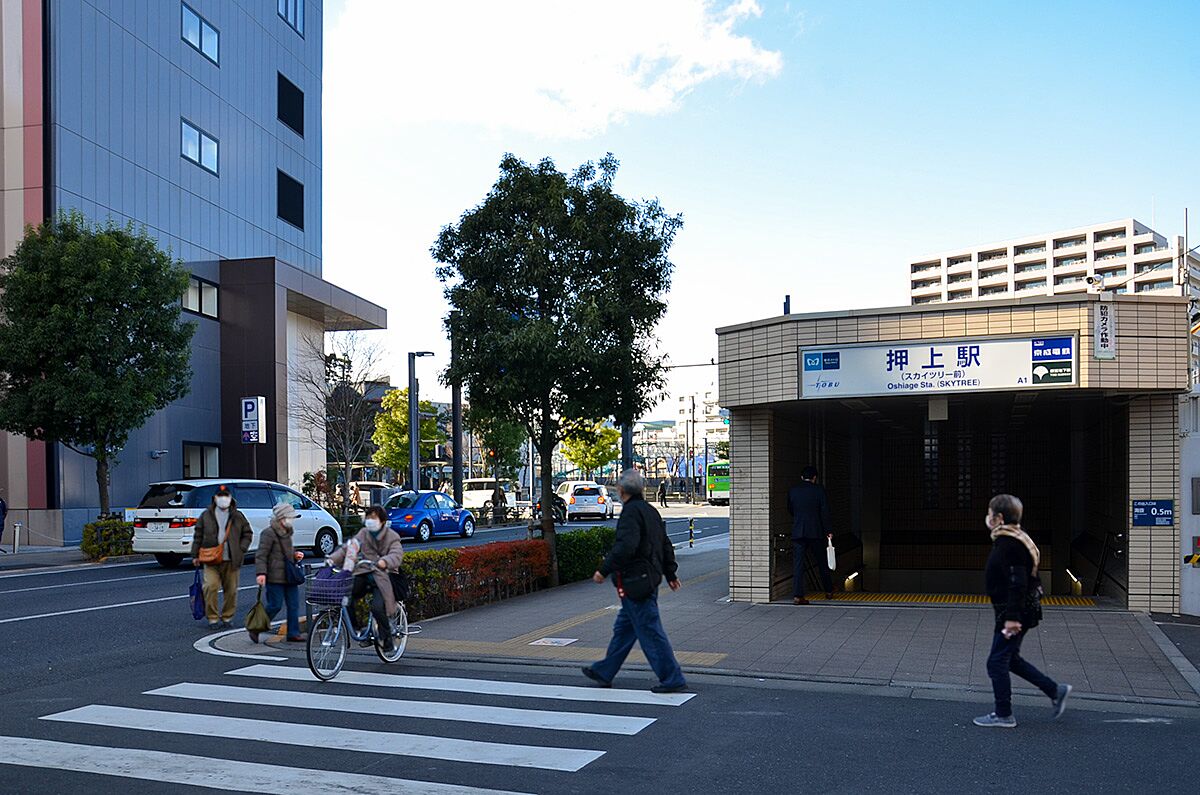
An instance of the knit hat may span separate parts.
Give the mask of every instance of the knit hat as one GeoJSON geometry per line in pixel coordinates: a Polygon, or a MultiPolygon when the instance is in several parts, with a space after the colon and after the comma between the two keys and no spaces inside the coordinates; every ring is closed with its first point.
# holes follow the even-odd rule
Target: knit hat
{"type": "Polygon", "coordinates": [[[283,520],[289,518],[299,518],[299,514],[291,504],[286,502],[281,502],[274,505],[273,510],[273,518],[278,522],[282,523],[283,520]]]}

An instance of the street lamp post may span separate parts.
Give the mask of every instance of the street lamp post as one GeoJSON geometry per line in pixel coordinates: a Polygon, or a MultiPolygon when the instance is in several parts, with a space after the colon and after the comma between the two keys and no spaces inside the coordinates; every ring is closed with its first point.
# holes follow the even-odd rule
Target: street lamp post
{"type": "Polygon", "coordinates": [[[410,475],[414,492],[421,489],[419,466],[419,443],[420,439],[419,422],[419,406],[418,383],[415,371],[415,361],[417,357],[432,356],[432,352],[426,351],[408,352],[408,391],[409,413],[409,453],[410,475]]]}

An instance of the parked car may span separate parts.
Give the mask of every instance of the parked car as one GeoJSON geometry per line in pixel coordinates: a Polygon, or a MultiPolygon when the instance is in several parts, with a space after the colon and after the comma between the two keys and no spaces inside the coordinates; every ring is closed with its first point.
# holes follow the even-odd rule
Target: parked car
{"type": "Polygon", "coordinates": [[[389,517],[391,528],[403,537],[411,537],[422,542],[428,541],[436,535],[458,535],[467,539],[474,534],[476,523],[474,515],[447,495],[437,491],[421,491],[417,492],[403,492],[393,495],[384,505],[389,517]]]}
{"type": "Polygon", "coordinates": [[[593,481],[566,481],[557,488],[556,494],[562,498],[566,504],[566,522],[586,516],[606,520],[613,516],[613,503],[609,496],[605,487],[593,481]]]}
{"type": "Polygon", "coordinates": [[[509,481],[502,480],[498,481],[492,478],[472,478],[463,481],[463,507],[470,510],[483,511],[490,511],[492,507],[492,498],[498,482],[506,496],[506,500],[509,507],[514,507],[516,500],[516,493],[514,485],[509,481]]]}
{"type": "Polygon", "coordinates": [[[310,500],[289,487],[275,482],[245,479],[199,479],[170,481],[151,484],[135,512],[132,548],[135,553],[151,553],[163,567],[176,567],[189,555],[193,537],[193,529],[204,510],[212,504],[213,496],[219,484],[228,486],[240,511],[245,515],[253,531],[250,553],[257,549],[261,532],[270,524],[273,505],[282,502],[291,503],[300,515],[295,524],[294,546],[298,549],[308,548],[321,557],[330,554],[340,542],[340,528],[333,516],[310,500]]]}
{"type": "MultiPolygon", "coordinates": [[[[387,490],[393,488],[383,481],[352,481],[350,485],[351,489],[351,495],[354,496],[356,486],[358,497],[357,503],[358,507],[365,508],[370,506],[372,492],[382,490],[387,490]]],[[[352,498],[350,503],[355,504],[352,498]]]]}

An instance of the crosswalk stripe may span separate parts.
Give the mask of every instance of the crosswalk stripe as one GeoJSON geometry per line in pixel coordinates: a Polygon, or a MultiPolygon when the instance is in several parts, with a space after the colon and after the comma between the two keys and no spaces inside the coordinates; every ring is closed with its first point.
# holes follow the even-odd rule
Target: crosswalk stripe
{"type": "MultiPolygon", "coordinates": [[[[647,691],[577,686],[568,686],[463,678],[412,676],[355,671],[342,671],[336,679],[337,683],[408,689],[435,690],[489,695],[661,706],[681,706],[696,695],[691,693],[655,694],[647,691]]],[[[307,669],[290,666],[258,664],[227,672],[231,675],[311,682],[315,679],[307,669]]]]}
{"type": "Polygon", "coordinates": [[[470,795],[520,795],[511,792],[355,773],[298,768],[132,748],[111,748],[38,739],[0,736],[0,764],[78,772],[231,791],[294,795],[299,792],[314,795],[450,795],[455,792],[470,795]]]}
{"type": "Polygon", "coordinates": [[[306,747],[333,747],[346,751],[400,755],[462,762],[526,767],[575,772],[603,755],[604,751],[497,743],[420,735],[279,722],[200,714],[180,713],[101,705],[90,705],[43,717],[44,720],[172,733],[261,741],[306,747]]]}
{"type": "Polygon", "coordinates": [[[214,685],[185,682],[149,691],[144,694],[236,704],[249,704],[394,716],[424,719],[433,719],[542,729],[627,735],[635,735],[655,721],[651,718],[541,710],[535,710],[464,704],[385,699],[380,698],[214,685]]]}

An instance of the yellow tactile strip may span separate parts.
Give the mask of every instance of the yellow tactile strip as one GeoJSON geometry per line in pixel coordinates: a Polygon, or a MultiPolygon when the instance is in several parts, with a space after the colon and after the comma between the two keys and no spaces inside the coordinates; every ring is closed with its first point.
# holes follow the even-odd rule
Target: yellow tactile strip
{"type": "MultiPolygon", "coordinates": [[[[880,603],[937,604],[990,604],[988,597],[981,595],[959,594],[874,593],[852,592],[848,593],[835,593],[833,601],[880,603]]],[[[1047,596],[1042,599],[1042,605],[1054,607],[1095,607],[1095,600],[1089,597],[1063,596],[1047,596]]],[[[818,593],[811,593],[806,596],[811,601],[826,601],[825,595],[818,593]]]]}

